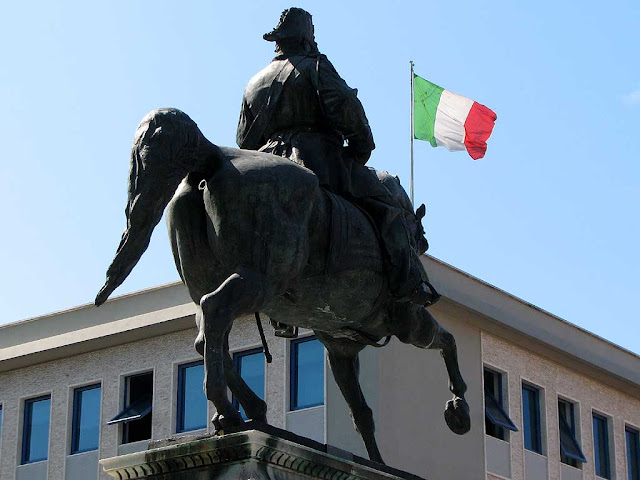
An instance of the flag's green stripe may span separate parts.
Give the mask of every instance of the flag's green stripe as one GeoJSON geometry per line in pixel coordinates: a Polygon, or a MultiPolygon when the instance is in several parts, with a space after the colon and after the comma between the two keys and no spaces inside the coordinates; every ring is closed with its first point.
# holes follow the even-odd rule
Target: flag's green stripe
{"type": "Polygon", "coordinates": [[[416,139],[429,141],[432,146],[436,148],[436,141],[434,137],[434,127],[437,107],[444,89],[414,74],[414,135],[416,139]]]}

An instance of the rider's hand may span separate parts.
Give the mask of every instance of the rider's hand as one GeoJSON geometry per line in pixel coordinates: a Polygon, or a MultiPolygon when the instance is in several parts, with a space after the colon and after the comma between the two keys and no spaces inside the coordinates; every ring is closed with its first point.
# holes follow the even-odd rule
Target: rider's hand
{"type": "Polygon", "coordinates": [[[347,145],[349,146],[344,147],[344,153],[346,157],[362,165],[365,165],[369,159],[371,155],[371,151],[359,151],[351,145],[347,145]]]}

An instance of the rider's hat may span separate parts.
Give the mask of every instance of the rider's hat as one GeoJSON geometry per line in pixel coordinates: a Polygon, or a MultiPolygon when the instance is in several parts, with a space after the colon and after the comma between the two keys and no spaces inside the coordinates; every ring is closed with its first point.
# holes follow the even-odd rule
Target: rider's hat
{"type": "Polygon", "coordinates": [[[292,38],[298,38],[306,42],[311,45],[315,45],[314,32],[314,27],[312,21],[312,16],[306,11],[300,8],[293,7],[283,11],[278,24],[272,31],[264,34],[264,40],[276,42],[283,39],[292,38]]]}

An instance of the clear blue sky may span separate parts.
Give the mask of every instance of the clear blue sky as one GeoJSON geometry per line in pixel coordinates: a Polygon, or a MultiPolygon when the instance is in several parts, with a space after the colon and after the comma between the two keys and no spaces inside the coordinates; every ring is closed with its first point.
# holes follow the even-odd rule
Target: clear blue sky
{"type": "MultiPolygon", "coordinates": [[[[640,352],[639,292],[640,198],[640,1],[597,2],[445,1],[325,1],[298,1],[314,15],[318,45],[352,87],[357,87],[378,144],[369,165],[398,174],[409,185],[409,59],[414,60],[418,74],[450,90],[488,105],[499,117],[485,158],[474,162],[464,152],[453,153],[416,141],[416,204],[427,203],[426,228],[434,256],[633,351],[640,352]]],[[[2,204],[0,299],[0,322],[6,323],[91,302],[102,283],[123,228],[129,151],[137,123],[155,107],[174,106],[188,113],[212,142],[233,147],[242,91],[249,78],[273,58],[273,46],[260,37],[274,26],[289,1],[113,1],[93,2],[3,2],[0,37],[0,200],[2,204]]],[[[116,295],[178,280],[162,223],[140,263],[116,295]]]]}

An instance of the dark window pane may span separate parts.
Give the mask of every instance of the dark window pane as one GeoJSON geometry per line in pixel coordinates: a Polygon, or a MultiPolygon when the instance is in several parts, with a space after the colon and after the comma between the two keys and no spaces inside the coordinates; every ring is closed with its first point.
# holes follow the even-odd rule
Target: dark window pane
{"type": "MultiPolygon", "coordinates": [[[[485,414],[490,423],[501,430],[508,429],[514,431],[519,431],[493,395],[489,392],[485,390],[485,414]]],[[[503,436],[498,438],[504,439],[504,432],[503,436]]],[[[488,430],[487,434],[491,434],[488,430]]]]}
{"type": "Polygon", "coordinates": [[[505,435],[504,428],[495,422],[494,423],[490,409],[490,404],[493,406],[496,402],[500,407],[502,403],[502,398],[501,375],[485,368],[484,373],[485,408],[485,433],[498,439],[505,440],[505,435]]]}
{"type": "Polygon", "coordinates": [[[99,444],[99,432],[101,400],[101,389],[100,385],[95,385],[76,389],[74,393],[74,404],[72,434],[72,443],[71,454],[97,449],[99,444]]]}
{"type": "Polygon", "coordinates": [[[563,400],[558,400],[559,424],[559,430],[561,457],[561,462],[570,465],[574,467],[578,467],[578,462],[586,463],[586,459],[583,454],[575,435],[575,421],[574,404],[563,400]]]}
{"type": "Polygon", "coordinates": [[[37,461],[46,460],[48,456],[48,448],[50,413],[51,400],[50,396],[47,396],[25,401],[24,414],[23,438],[22,461],[23,464],[37,461]]]}
{"type": "Polygon", "coordinates": [[[505,441],[505,428],[516,432],[517,429],[503,408],[502,387],[502,376],[500,373],[484,368],[485,414],[485,432],[489,435],[505,441]]]}
{"type": "Polygon", "coordinates": [[[291,342],[291,410],[300,409],[324,404],[324,347],[316,338],[311,339],[304,339],[291,342]]]}
{"type": "Polygon", "coordinates": [[[539,397],[539,392],[536,388],[525,385],[522,386],[523,405],[523,424],[525,448],[540,454],[542,453],[541,441],[540,422],[539,397]]]}
{"type": "Polygon", "coordinates": [[[636,430],[626,427],[627,460],[628,480],[640,480],[640,433],[636,430]]]}
{"type": "Polygon", "coordinates": [[[610,479],[609,447],[608,444],[608,423],[606,418],[596,414],[593,414],[593,426],[594,448],[595,467],[596,475],[602,478],[610,479]]]}
{"type": "Polygon", "coordinates": [[[110,420],[107,424],[123,423],[123,444],[130,443],[151,438],[152,428],[153,379],[153,372],[131,376],[125,379],[125,402],[123,410],[110,420]]]}
{"type": "MultiPolygon", "coordinates": [[[[265,357],[261,348],[248,351],[235,353],[233,358],[234,362],[234,367],[240,374],[240,375],[251,390],[264,400],[265,370],[265,357]]],[[[244,410],[235,397],[232,401],[243,417],[246,421],[247,418],[244,410]]]]}
{"type": "Polygon", "coordinates": [[[178,395],[178,420],[177,431],[182,432],[204,428],[207,426],[207,400],[203,390],[204,372],[203,361],[180,366],[178,374],[178,382],[179,386],[178,395]]]}

